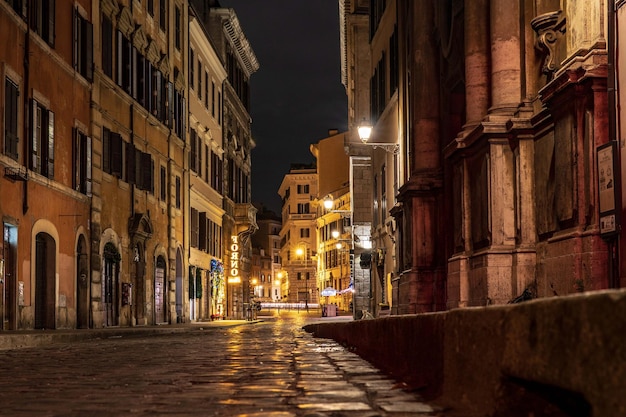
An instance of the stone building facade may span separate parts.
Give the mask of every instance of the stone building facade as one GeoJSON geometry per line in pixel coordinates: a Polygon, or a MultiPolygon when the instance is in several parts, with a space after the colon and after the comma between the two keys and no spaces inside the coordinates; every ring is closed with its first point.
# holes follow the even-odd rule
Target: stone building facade
{"type": "Polygon", "coordinates": [[[355,131],[364,116],[374,127],[371,141],[397,144],[398,155],[376,155],[372,149],[371,183],[375,183],[374,207],[386,207],[385,213],[372,214],[372,235],[384,261],[374,269],[382,286],[391,283],[392,311],[398,314],[425,312],[457,307],[499,304],[526,298],[561,295],[616,286],[610,282],[609,251],[612,236],[600,214],[601,192],[607,188],[597,162],[599,152],[609,141],[608,98],[607,4],[600,1],[583,2],[542,0],[521,3],[503,0],[395,1],[343,1],[345,81],[349,99],[349,128],[354,132],[350,142],[356,156],[358,139],[355,131]],[[370,100],[368,109],[361,95],[365,91],[370,100]],[[356,53],[364,48],[369,60],[356,53]],[[381,184],[394,195],[382,194],[381,184]],[[370,86],[366,90],[354,86],[370,86]]]}
{"type": "Polygon", "coordinates": [[[0,37],[7,46],[0,51],[0,128],[1,148],[0,207],[4,230],[0,260],[0,329],[71,328],[148,325],[209,318],[212,313],[237,316],[244,283],[226,287],[224,267],[233,257],[232,236],[242,239],[237,252],[244,279],[249,268],[250,251],[249,236],[256,230],[255,211],[250,202],[250,151],[255,145],[250,132],[248,80],[259,66],[232,9],[222,8],[218,1],[197,2],[195,10],[188,0],[159,1],[103,0],[64,2],[0,1],[0,37]]]}
{"type": "Polygon", "coordinates": [[[297,303],[303,305],[310,303],[317,303],[318,297],[316,279],[317,240],[316,231],[316,205],[315,201],[318,195],[318,179],[316,166],[312,164],[292,164],[289,173],[285,175],[278,191],[280,197],[282,201],[282,227],[280,231],[281,258],[284,274],[286,297],[282,299],[289,303],[297,303]]]}

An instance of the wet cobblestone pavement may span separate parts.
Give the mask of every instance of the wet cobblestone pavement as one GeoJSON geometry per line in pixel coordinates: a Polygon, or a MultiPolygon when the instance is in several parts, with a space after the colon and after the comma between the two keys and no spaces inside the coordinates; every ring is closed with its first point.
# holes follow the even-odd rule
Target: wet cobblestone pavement
{"type": "Polygon", "coordinates": [[[0,351],[0,415],[23,416],[120,416],[125,415],[286,417],[353,416],[365,417],[384,416],[444,416],[413,393],[406,392],[367,362],[332,341],[314,338],[302,329],[304,317],[270,319],[255,323],[230,327],[198,326],[187,331],[144,336],[117,336],[106,339],[88,340],[70,344],[53,344],[48,346],[0,351]]]}

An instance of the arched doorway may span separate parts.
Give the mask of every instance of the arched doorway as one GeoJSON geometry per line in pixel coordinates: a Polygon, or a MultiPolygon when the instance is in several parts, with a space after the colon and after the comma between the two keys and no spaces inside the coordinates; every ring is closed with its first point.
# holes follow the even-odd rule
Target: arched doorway
{"type": "Polygon", "coordinates": [[[183,301],[184,292],[183,285],[183,264],[181,250],[178,248],[176,258],[176,278],[175,291],[176,307],[175,305],[177,320],[175,320],[179,323],[184,321],[183,310],[184,312],[183,301]]]}
{"type": "Polygon", "coordinates": [[[154,286],[155,323],[163,323],[167,322],[166,299],[167,298],[165,292],[167,279],[166,278],[166,263],[163,256],[158,256],[155,267],[154,286]]]}
{"type": "Polygon", "coordinates": [[[121,257],[115,245],[110,242],[105,244],[103,254],[102,291],[102,296],[105,312],[105,326],[117,326],[119,322],[119,264],[121,257]]]}
{"type": "Polygon", "coordinates": [[[87,248],[85,237],[82,234],[79,238],[76,251],[76,286],[77,290],[76,299],[77,328],[90,328],[90,310],[89,312],[90,299],[89,295],[90,291],[90,281],[87,248]]]}
{"type": "Polygon", "coordinates": [[[52,237],[46,233],[42,232],[36,235],[35,250],[35,329],[54,329],[56,326],[56,305],[55,301],[56,287],[56,243],[52,237]]]}

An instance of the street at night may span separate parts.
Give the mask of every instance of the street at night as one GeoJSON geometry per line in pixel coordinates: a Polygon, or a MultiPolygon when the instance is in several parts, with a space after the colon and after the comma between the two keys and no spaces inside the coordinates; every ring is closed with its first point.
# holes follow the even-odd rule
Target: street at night
{"type": "Polygon", "coordinates": [[[316,320],[294,312],[283,312],[280,316],[264,318],[256,322],[216,322],[191,325],[188,330],[141,336],[136,333],[111,332],[112,337],[69,344],[63,343],[0,352],[0,401],[3,405],[0,414],[16,416],[114,416],[140,414],[177,416],[270,416],[278,417],[301,416],[435,416],[439,414],[413,394],[404,391],[401,385],[386,377],[364,360],[330,340],[314,338],[302,329],[302,325],[316,320]]]}

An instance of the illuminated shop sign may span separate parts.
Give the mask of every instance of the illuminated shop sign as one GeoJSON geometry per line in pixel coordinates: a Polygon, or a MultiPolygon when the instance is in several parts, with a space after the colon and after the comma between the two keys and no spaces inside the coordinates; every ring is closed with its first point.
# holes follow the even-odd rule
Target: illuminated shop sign
{"type": "Polygon", "coordinates": [[[231,238],[230,252],[231,251],[229,272],[228,283],[234,283],[232,284],[240,283],[241,279],[239,275],[239,261],[240,257],[239,254],[240,250],[238,236],[234,234],[231,238]]]}

